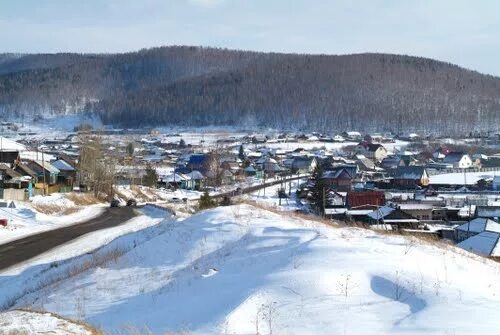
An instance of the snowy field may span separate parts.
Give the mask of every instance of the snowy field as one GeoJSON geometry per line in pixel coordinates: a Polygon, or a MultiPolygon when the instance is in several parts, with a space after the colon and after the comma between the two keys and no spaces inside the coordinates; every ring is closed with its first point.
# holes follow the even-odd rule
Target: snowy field
{"type": "Polygon", "coordinates": [[[465,174],[460,172],[458,173],[450,173],[446,174],[434,175],[430,176],[430,184],[438,184],[461,185],[475,185],[481,179],[491,179],[496,176],[500,175],[500,171],[493,171],[489,172],[466,172],[465,174]]]}
{"type": "MultiPolygon", "coordinates": [[[[380,235],[364,229],[330,227],[323,224],[274,213],[246,205],[238,205],[205,211],[184,220],[163,220],[154,210],[134,220],[154,221],[152,227],[120,237],[100,251],[123,250],[117,257],[38,290],[17,301],[12,307],[28,306],[87,321],[107,333],[116,334],[127,328],[162,335],[168,331],[183,331],[190,334],[409,334],[494,334],[500,332],[500,321],[497,314],[500,309],[500,265],[452,247],[440,247],[397,236],[380,235]]],[[[24,268],[0,274],[1,299],[8,300],[4,293],[11,294],[25,285],[33,285],[32,274],[39,281],[63,271],[65,266],[75,266],[92,256],[84,255],[53,267],[49,265],[53,258],[48,258],[42,267],[26,264],[24,268]]],[[[66,253],[53,251],[52,256],[66,253]]]]}

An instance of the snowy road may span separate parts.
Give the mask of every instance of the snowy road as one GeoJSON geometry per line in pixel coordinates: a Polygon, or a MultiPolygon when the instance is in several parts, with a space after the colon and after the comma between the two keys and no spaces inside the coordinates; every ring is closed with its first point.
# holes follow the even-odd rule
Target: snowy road
{"type": "Polygon", "coordinates": [[[82,223],[44,232],[39,234],[33,235],[4,244],[0,246],[0,270],[2,270],[19,263],[23,262],[41,254],[49,250],[90,232],[119,225],[131,219],[135,214],[131,207],[123,207],[119,208],[108,208],[102,215],[82,223]]]}

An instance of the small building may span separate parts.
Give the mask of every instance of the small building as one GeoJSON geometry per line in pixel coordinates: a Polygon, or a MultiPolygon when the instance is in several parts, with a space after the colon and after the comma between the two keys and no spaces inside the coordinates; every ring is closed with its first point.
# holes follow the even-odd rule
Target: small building
{"type": "Polygon", "coordinates": [[[381,167],[388,170],[395,169],[399,167],[402,167],[407,166],[405,162],[402,157],[398,156],[388,156],[382,160],[380,164],[380,168],[381,167]]]}
{"type": "Polygon", "coordinates": [[[431,204],[413,203],[399,203],[401,204],[397,204],[397,208],[417,219],[420,220],[433,220],[433,207],[431,204]]]}
{"type": "Polygon", "coordinates": [[[346,197],[341,194],[332,190],[328,190],[326,196],[326,208],[341,208],[345,207],[345,201],[346,197]]]}
{"type": "Polygon", "coordinates": [[[385,196],[384,192],[376,191],[359,191],[355,192],[348,192],[346,198],[347,198],[346,202],[348,209],[362,209],[360,208],[369,209],[375,209],[385,205],[385,196]]]}
{"type": "Polygon", "coordinates": [[[457,168],[464,169],[472,167],[473,163],[469,155],[462,152],[451,152],[444,158],[443,163],[448,164],[452,164],[453,168],[457,168]]]}
{"type": "Polygon", "coordinates": [[[373,159],[378,162],[380,162],[385,158],[386,158],[388,154],[386,149],[383,145],[379,144],[370,143],[365,141],[363,141],[358,144],[356,148],[356,152],[363,155],[368,158],[373,159]]]}
{"type": "Polygon", "coordinates": [[[60,192],[72,192],[74,184],[76,180],[76,169],[63,159],[59,159],[52,162],[50,164],[59,170],[58,179],[58,183],[60,186],[60,192]]]}
{"type": "Polygon", "coordinates": [[[246,176],[255,176],[257,172],[257,171],[252,165],[248,165],[250,166],[247,166],[244,170],[246,176]]]}
{"type": "Polygon", "coordinates": [[[353,177],[349,172],[349,170],[343,167],[332,170],[324,172],[321,178],[325,183],[325,185],[331,188],[336,191],[344,192],[348,192],[352,189],[353,177]]]}
{"type": "Polygon", "coordinates": [[[377,168],[375,164],[372,159],[367,158],[363,155],[358,155],[356,158],[356,163],[360,171],[373,171],[377,169],[377,168]]]}
{"type": "Polygon", "coordinates": [[[397,208],[390,207],[384,206],[386,207],[381,207],[375,210],[368,215],[369,224],[374,225],[380,225],[378,224],[386,225],[390,225],[394,231],[394,228],[398,230],[404,228],[410,229],[414,229],[418,228],[419,220],[397,208]]]}
{"type": "Polygon", "coordinates": [[[429,185],[429,176],[427,171],[425,167],[421,166],[410,166],[406,167],[399,167],[392,171],[392,182],[395,187],[406,188],[414,188],[418,186],[425,186],[429,185]]]}
{"type": "Polygon", "coordinates": [[[49,163],[49,162],[37,160],[28,160],[25,164],[32,170],[35,172],[36,176],[37,184],[35,184],[35,188],[40,189],[47,187],[47,193],[57,192],[60,190],[56,187],[58,180],[58,176],[60,171],[49,163]]]}
{"type": "Polygon", "coordinates": [[[487,218],[496,220],[500,219],[500,206],[476,206],[475,211],[475,217],[482,218],[487,218]]]}
{"type": "Polygon", "coordinates": [[[192,190],[199,190],[203,189],[205,177],[204,176],[200,171],[195,170],[185,175],[184,176],[184,182],[181,182],[181,187],[192,190]]]}
{"type": "Polygon", "coordinates": [[[362,139],[362,136],[360,132],[354,131],[346,131],[341,134],[343,138],[345,138],[352,141],[358,141],[362,139]]]}
{"type": "Polygon", "coordinates": [[[24,176],[12,169],[6,164],[0,162],[0,199],[23,201],[27,200],[31,194],[32,184],[31,177],[24,176]]]}
{"type": "Polygon", "coordinates": [[[306,157],[301,156],[297,157],[294,157],[292,161],[291,160],[291,164],[290,168],[293,173],[297,173],[304,174],[310,173],[315,169],[317,165],[317,161],[316,158],[312,157],[306,157]]]}

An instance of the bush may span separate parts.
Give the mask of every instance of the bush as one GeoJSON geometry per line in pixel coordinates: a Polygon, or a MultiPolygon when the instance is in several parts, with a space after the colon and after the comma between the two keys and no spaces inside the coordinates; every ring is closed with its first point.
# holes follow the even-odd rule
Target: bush
{"type": "Polygon", "coordinates": [[[203,195],[200,197],[199,204],[199,209],[201,210],[215,207],[217,206],[217,202],[210,197],[208,193],[208,191],[205,191],[203,195]]]}

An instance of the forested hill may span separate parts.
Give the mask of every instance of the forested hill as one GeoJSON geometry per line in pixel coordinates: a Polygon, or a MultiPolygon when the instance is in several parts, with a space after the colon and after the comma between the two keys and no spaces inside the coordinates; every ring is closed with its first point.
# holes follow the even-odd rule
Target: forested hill
{"type": "Polygon", "coordinates": [[[352,129],[402,132],[419,131],[447,134],[467,133],[473,130],[497,130],[500,123],[500,78],[485,75],[449,64],[429,59],[387,54],[365,54],[338,56],[264,53],[193,47],[163,47],[122,54],[81,54],[0,55],[0,112],[11,115],[79,112],[99,114],[105,122],[122,126],[153,125],[215,125],[264,126],[287,129],[303,129],[329,131],[352,129]]]}

